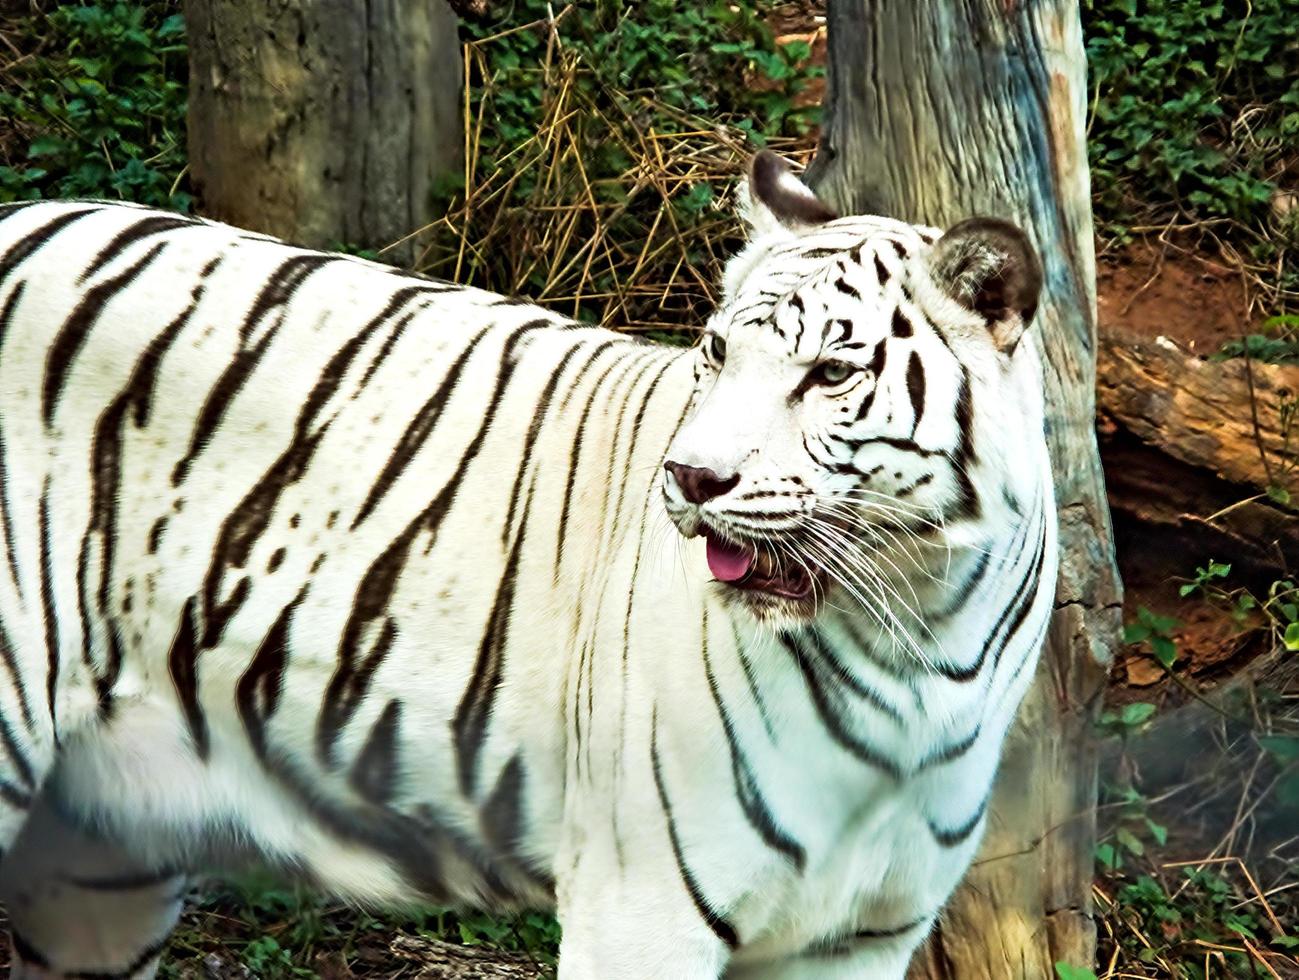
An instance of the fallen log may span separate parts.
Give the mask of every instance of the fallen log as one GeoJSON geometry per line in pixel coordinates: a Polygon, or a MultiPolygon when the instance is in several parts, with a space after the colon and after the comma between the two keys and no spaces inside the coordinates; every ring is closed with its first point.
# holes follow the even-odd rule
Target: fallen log
{"type": "Polygon", "coordinates": [[[1284,568],[1292,569],[1299,557],[1299,411],[1299,366],[1230,360],[1209,361],[1187,352],[1166,338],[1149,339],[1110,327],[1100,334],[1098,354],[1097,421],[1108,492],[1118,537],[1130,537],[1134,548],[1157,546],[1182,557],[1184,575],[1208,558],[1230,559],[1246,582],[1264,587],[1284,568]]]}
{"type": "Polygon", "coordinates": [[[1099,337],[1097,376],[1098,409],[1103,418],[1124,427],[1144,442],[1191,466],[1207,469],[1225,481],[1263,489],[1274,487],[1299,500],[1299,366],[1260,363],[1243,359],[1210,361],[1187,352],[1166,337],[1150,339],[1109,327],[1099,337]]]}

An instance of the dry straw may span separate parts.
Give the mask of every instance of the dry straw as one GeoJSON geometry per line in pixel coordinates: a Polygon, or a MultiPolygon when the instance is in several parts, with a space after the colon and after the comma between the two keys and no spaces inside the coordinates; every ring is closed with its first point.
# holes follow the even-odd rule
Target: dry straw
{"type": "MultiPolygon", "coordinates": [[[[716,304],[721,268],[742,234],[733,204],[734,189],[753,150],[743,130],[715,119],[705,120],[656,99],[653,92],[614,92],[603,89],[580,53],[565,45],[557,29],[559,19],[538,22],[464,44],[464,186],[443,218],[418,232],[425,244],[416,266],[422,271],[537,301],[575,318],[629,331],[698,329],[716,304]],[[493,127],[498,89],[491,73],[490,46],[519,30],[545,30],[548,38],[545,57],[534,70],[543,101],[536,133],[487,162],[482,136],[493,127]],[[593,176],[583,155],[597,142],[617,149],[625,163],[615,175],[593,176]]],[[[770,145],[794,159],[811,155],[811,140],[777,139],[770,145]]]]}

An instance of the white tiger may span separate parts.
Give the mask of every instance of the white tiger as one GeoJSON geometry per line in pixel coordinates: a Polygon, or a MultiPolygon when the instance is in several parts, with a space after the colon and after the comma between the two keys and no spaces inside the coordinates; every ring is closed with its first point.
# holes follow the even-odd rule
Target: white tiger
{"type": "Polygon", "coordinates": [[[1004,734],[1031,676],[1052,606],[1057,538],[1037,354],[1019,336],[1033,315],[1041,275],[1027,238],[1007,223],[978,219],[939,233],[878,217],[835,217],[772,156],[760,154],[751,173],[752,242],[727,268],[724,301],[699,346],[686,352],[567,322],[538,307],[176,215],[105,203],[39,202],[0,209],[0,883],[13,931],[16,977],[150,977],[163,953],[191,871],[253,858],[362,903],[422,901],[556,908],[562,924],[561,978],[899,978],[976,851],[1004,734]]]}

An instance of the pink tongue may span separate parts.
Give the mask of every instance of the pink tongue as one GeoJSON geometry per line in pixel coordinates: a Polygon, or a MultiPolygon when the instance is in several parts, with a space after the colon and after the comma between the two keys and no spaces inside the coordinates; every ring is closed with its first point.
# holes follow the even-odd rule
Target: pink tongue
{"type": "Polygon", "coordinates": [[[709,569],[716,579],[725,582],[733,582],[744,578],[751,570],[754,560],[754,552],[749,548],[723,541],[710,535],[707,539],[707,558],[709,569]]]}

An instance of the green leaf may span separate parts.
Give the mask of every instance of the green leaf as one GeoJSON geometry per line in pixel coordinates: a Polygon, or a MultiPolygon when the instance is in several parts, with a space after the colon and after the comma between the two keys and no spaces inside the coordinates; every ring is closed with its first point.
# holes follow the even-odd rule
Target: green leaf
{"type": "Polygon", "coordinates": [[[1166,845],[1167,841],[1167,831],[1166,827],[1147,817],[1145,821],[1147,827],[1155,841],[1162,847],[1166,845]]]}
{"type": "Polygon", "coordinates": [[[1290,651],[1299,651],[1299,622],[1292,622],[1288,624],[1284,633],[1283,640],[1286,649],[1290,651]]]}
{"type": "Polygon", "coordinates": [[[1258,739],[1260,746],[1282,763],[1289,763],[1299,760],[1299,736],[1273,736],[1263,736],[1258,739]]]}
{"type": "Polygon", "coordinates": [[[1157,707],[1153,704],[1144,702],[1134,702],[1123,707],[1120,717],[1122,724],[1128,727],[1136,727],[1148,721],[1155,712],[1157,707]]]}
{"type": "Polygon", "coordinates": [[[1131,853],[1138,856],[1143,856],[1145,851],[1143,843],[1128,829],[1121,827],[1116,832],[1116,837],[1120,844],[1131,853]]]}
{"type": "Polygon", "coordinates": [[[1152,651],[1157,661],[1167,669],[1172,669],[1177,659],[1177,647],[1173,641],[1165,637],[1151,637],[1150,644],[1152,651]]]}
{"type": "Polygon", "coordinates": [[[1098,980],[1095,973],[1091,968],[1073,966],[1063,961],[1055,962],[1055,970],[1058,980],[1098,980]]]}
{"type": "Polygon", "coordinates": [[[1112,844],[1105,843],[1096,845],[1095,852],[1096,860],[1108,870],[1113,870],[1120,866],[1120,858],[1116,847],[1112,844]]]}
{"type": "Polygon", "coordinates": [[[1151,635],[1151,631],[1149,627],[1142,623],[1129,623],[1124,627],[1123,634],[1123,639],[1125,643],[1132,644],[1139,643],[1145,640],[1151,635]]]}

